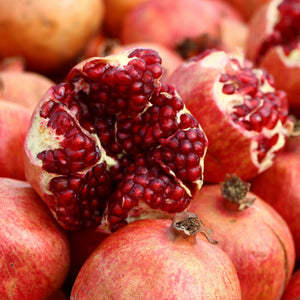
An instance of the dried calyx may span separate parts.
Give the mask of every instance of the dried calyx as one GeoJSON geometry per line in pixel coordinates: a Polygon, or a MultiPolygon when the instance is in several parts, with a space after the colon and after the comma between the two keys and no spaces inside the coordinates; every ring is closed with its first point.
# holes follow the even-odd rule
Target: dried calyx
{"type": "Polygon", "coordinates": [[[181,236],[185,238],[190,238],[188,237],[194,236],[198,233],[200,233],[204,234],[209,243],[216,244],[219,242],[211,238],[211,230],[203,225],[203,222],[198,218],[197,214],[187,211],[183,211],[185,212],[176,213],[174,217],[173,218],[172,225],[171,227],[175,233],[176,236],[181,236]]]}
{"type": "Polygon", "coordinates": [[[248,193],[250,189],[250,183],[244,181],[239,177],[234,174],[232,175],[226,175],[225,181],[220,183],[221,189],[221,191],[223,198],[229,201],[237,206],[239,210],[244,210],[244,209],[249,207],[254,203],[255,199],[255,197],[248,197],[248,193]]]}

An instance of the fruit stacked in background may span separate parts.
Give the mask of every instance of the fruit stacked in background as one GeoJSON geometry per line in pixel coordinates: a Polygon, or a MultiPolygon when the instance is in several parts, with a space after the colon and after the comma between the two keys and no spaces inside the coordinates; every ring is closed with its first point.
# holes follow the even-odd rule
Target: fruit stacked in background
{"type": "MultiPolygon", "coordinates": [[[[220,299],[240,299],[240,292],[247,295],[247,278],[263,278],[251,292],[254,298],[269,300],[299,296],[297,274],[299,267],[299,238],[298,163],[300,143],[295,131],[297,122],[291,115],[299,116],[299,0],[247,1],[223,0],[129,0],[49,1],[45,4],[37,1],[0,1],[0,61],[0,176],[8,183],[1,194],[18,194],[22,185],[29,188],[49,219],[62,233],[66,256],[61,271],[50,262],[49,269],[56,283],[44,294],[44,285],[28,284],[19,298],[13,294],[12,286],[21,286],[20,276],[14,277],[14,284],[5,284],[9,289],[0,288],[4,299],[49,299],[69,298],[74,282],[73,298],[84,282],[85,274],[104,252],[117,259],[122,242],[129,251],[133,245],[126,241],[127,232],[134,235],[132,242],[142,238],[133,228],[146,224],[145,231],[154,234],[155,223],[165,227],[179,210],[194,210],[212,231],[200,226],[202,233],[219,241],[213,246],[199,232],[196,239],[202,247],[208,247],[219,257],[229,257],[238,273],[228,271],[234,284],[227,290],[212,272],[211,277],[197,282],[208,288],[203,300],[211,293],[222,295],[220,299]],[[239,220],[225,233],[210,223],[211,210],[204,205],[215,203],[204,198],[205,192],[214,187],[216,195],[221,182],[234,173],[250,182],[251,199],[257,199],[242,210],[229,210],[239,220]],[[274,267],[262,274],[257,266],[266,256],[276,267],[276,285],[265,284],[274,267]],[[249,243],[232,242],[235,231],[245,225],[244,233],[259,227],[261,235],[248,234],[249,243]],[[248,259],[246,253],[254,245],[257,252],[262,260],[248,259]],[[231,258],[229,248],[235,253],[244,253],[241,265],[231,258]],[[267,245],[260,243],[263,236],[274,245],[273,252],[266,254],[267,245]],[[256,217],[255,226],[245,223],[252,215],[256,217]],[[26,165],[24,170],[23,152],[26,134],[26,165]],[[230,246],[224,246],[227,239],[231,240],[230,246]],[[23,181],[11,184],[16,178],[23,181]],[[140,217],[152,220],[137,221],[140,217]],[[111,248],[114,238],[118,242],[111,248]]],[[[105,294],[97,291],[100,267],[93,267],[95,282],[83,293],[98,293],[99,298],[122,295],[127,299],[138,299],[138,287],[122,282],[122,268],[107,264],[104,270],[116,276],[118,285],[109,284],[105,294]]],[[[195,239],[181,236],[169,245],[168,259],[172,262],[174,250],[195,239]]],[[[140,245],[136,250],[136,265],[142,270],[148,266],[158,269],[150,259],[140,261],[139,254],[147,250],[140,245]]],[[[201,262],[198,267],[223,271],[217,258],[214,263],[201,262]]],[[[31,226],[24,226],[20,236],[29,236],[39,228],[36,222],[31,226]]],[[[19,254],[25,267],[32,266],[32,257],[19,254]]],[[[0,276],[7,278],[10,263],[7,259],[3,271],[0,276]]],[[[15,231],[19,228],[14,216],[9,223],[15,231]]],[[[159,295],[157,282],[149,298],[159,295]]],[[[44,242],[46,229],[41,229],[39,241],[44,242]]],[[[222,212],[217,210],[215,219],[224,221],[222,212]]],[[[14,215],[24,213],[17,202],[14,215]]],[[[196,287],[186,282],[187,294],[196,287]]],[[[167,272],[179,275],[171,266],[167,272]]],[[[184,265],[185,270],[192,272],[192,266],[184,265]]],[[[110,282],[101,270],[102,280],[110,282]]],[[[41,245],[35,251],[46,252],[41,245]]],[[[186,256],[193,250],[181,250],[186,256]]],[[[19,275],[19,263],[13,264],[19,275]]],[[[30,274],[27,279],[39,280],[30,274]]],[[[130,273],[129,280],[137,274],[130,273]]],[[[35,222],[40,220],[37,212],[35,222]]]]}

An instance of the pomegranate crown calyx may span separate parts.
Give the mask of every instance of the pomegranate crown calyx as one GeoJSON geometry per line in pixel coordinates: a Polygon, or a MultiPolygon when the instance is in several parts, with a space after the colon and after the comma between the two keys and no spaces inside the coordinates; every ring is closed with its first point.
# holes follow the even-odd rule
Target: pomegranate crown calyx
{"type": "Polygon", "coordinates": [[[217,241],[212,239],[211,234],[211,230],[208,228],[204,227],[203,223],[198,217],[195,213],[185,211],[175,214],[175,215],[172,222],[172,227],[176,234],[185,237],[195,236],[197,233],[201,233],[205,235],[206,239],[212,244],[216,244],[219,242],[217,241]]]}
{"type": "Polygon", "coordinates": [[[221,187],[221,191],[223,198],[229,201],[234,204],[238,205],[238,209],[240,210],[244,210],[244,209],[249,207],[254,203],[255,199],[255,197],[247,197],[248,193],[250,189],[250,183],[243,181],[241,178],[234,174],[230,175],[227,174],[223,183],[222,181],[220,185],[221,187]]]}

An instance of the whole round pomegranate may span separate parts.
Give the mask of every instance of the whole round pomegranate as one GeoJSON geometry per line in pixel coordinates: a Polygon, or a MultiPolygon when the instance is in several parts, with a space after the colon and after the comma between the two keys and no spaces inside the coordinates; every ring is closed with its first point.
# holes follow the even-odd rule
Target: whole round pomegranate
{"type": "Polygon", "coordinates": [[[242,0],[224,0],[234,6],[240,13],[245,19],[247,21],[249,21],[254,14],[258,11],[260,7],[267,3],[271,1],[272,0],[246,0],[248,1],[242,0]]]}
{"type": "Polygon", "coordinates": [[[300,167],[300,151],[296,152],[284,152],[279,154],[275,159],[272,167],[254,178],[251,182],[251,190],[260,197],[270,204],[285,220],[289,226],[295,242],[297,258],[300,260],[300,189],[299,181],[300,167]]]}
{"type": "Polygon", "coordinates": [[[296,300],[300,299],[300,269],[299,269],[294,272],[290,281],[281,300],[296,300]]]}
{"type": "Polygon", "coordinates": [[[230,300],[241,299],[240,287],[235,268],[229,258],[218,246],[214,245],[215,241],[211,239],[207,232],[195,214],[187,212],[182,212],[175,215],[174,220],[150,219],[139,220],[127,225],[111,235],[101,243],[84,264],[75,281],[71,293],[70,300],[96,299],[94,300],[107,299],[150,299],[199,299],[230,300]],[[201,233],[201,232],[206,233],[206,238],[201,233]]]}
{"type": "Polygon", "coordinates": [[[141,217],[170,216],[187,208],[193,196],[202,186],[203,161],[207,146],[207,139],[198,122],[185,107],[183,102],[173,87],[159,82],[162,74],[161,58],[155,50],[138,48],[102,58],[91,58],[80,63],[70,70],[66,82],[52,87],[43,98],[33,114],[32,121],[25,143],[25,171],[27,179],[49,207],[58,222],[66,229],[76,229],[101,225],[102,230],[113,231],[133,220],[141,217]]]}
{"type": "Polygon", "coordinates": [[[246,54],[249,59],[253,61],[259,66],[267,70],[274,77],[277,87],[286,91],[291,109],[300,109],[300,62],[299,58],[300,54],[300,0],[273,0],[258,10],[253,17],[249,25],[249,29],[248,40],[246,44],[246,54]]]}
{"type": "Polygon", "coordinates": [[[104,7],[102,0],[54,0],[44,1],[34,0],[30,1],[22,0],[14,0],[10,1],[2,0],[0,2],[0,38],[1,42],[0,47],[0,58],[14,56],[20,56],[24,58],[25,64],[28,69],[45,73],[52,73],[57,71],[73,62],[76,57],[84,48],[87,41],[100,27],[103,21],[104,7]]]}
{"type": "Polygon", "coordinates": [[[0,101],[3,99],[7,101],[18,103],[28,108],[33,112],[34,109],[40,100],[42,96],[46,93],[49,88],[54,85],[54,82],[47,77],[41,74],[35,72],[23,71],[19,72],[11,71],[2,71],[0,74],[0,101]]]}
{"type": "Polygon", "coordinates": [[[167,82],[175,87],[185,103],[187,107],[199,122],[207,135],[209,142],[208,150],[205,159],[204,181],[218,183],[224,179],[226,173],[234,173],[245,180],[252,178],[270,167],[276,154],[284,147],[286,140],[293,128],[293,123],[288,116],[288,104],[286,95],[284,91],[278,90],[274,87],[274,81],[271,75],[262,69],[256,68],[246,59],[242,53],[226,53],[222,51],[209,50],[202,54],[186,61],[172,73],[167,82]]]}
{"type": "Polygon", "coordinates": [[[0,100],[0,170],[0,177],[6,177],[18,179],[25,180],[24,166],[23,157],[23,151],[24,143],[30,124],[31,111],[27,108],[19,104],[3,100],[0,100]]]}
{"type": "Polygon", "coordinates": [[[198,54],[209,48],[227,49],[225,41],[229,43],[232,49],[234,40],[239,47],[244,43],[247,31],[239,28],[246,28],[239,14],[234,8],[223,1],[217,0],[152,0],[139,5],[128,13],[124,20],[121,35],[121,41],[125,44],[137,42],[155,42],[170,48],[179,52],[184,59],[198,54]],[[229,38],[228,30],[232,32],[238,33],[229,38]]]}
{"type": "Polygon", "coordinates": [[[241,287],[242,295],[243,300],[251,300],[255,299],[266,300],[275,300],[280,298],[290,279],[295,262],[295,252],[293,239],[287,224],[279,214],[269,205],[252,193],[249,192],[249,185],[241,180],[238,176],[232,175],[227,177],[225,181],[221,184],[221,189],[219,184],[204,185],[194,198],[190,206],[189,210],[199,215],[205,225],[209,227],[212,231],[214,236],[218,241],[218,245],[227,253],[233,262],[236,268],[241,287]]]}
{"type": "Polygon", "coordinates": [[[0,251],[1,255],[0,264],[0,299],[11,300],[21,299],[24,300],[32,300],[51,299],[51,294],[56,294],[62,286],[67,274],[69,266],[69,250],[67,237],[55,221],[47,208],[42,201],[27,182],[13,179],[3,178],[3,176],[0,180],[1,207],[0,214],[0,251]]]}
{"type": "Polygon", "coordinates": [[[107,31],[110,36],[116,37],[120,37],[121,27],[122,29],[123,22],[127,14],[132,10],[132,9],[149,0],[121,0],[123,1],[117,0],[104,0],[105,7],[104,22],[105,31],[107,31]]]}

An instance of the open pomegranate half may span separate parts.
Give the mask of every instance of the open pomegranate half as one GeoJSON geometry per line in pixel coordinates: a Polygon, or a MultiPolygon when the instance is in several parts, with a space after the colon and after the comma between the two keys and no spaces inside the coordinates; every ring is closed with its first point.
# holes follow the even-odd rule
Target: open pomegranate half
{"type": "Polygon", "coordinates": [[[113,231],[137,218],[169,216],[187,208],[193,196],[202,186],[203,162],[207,146],[207,139],[198,122],[185,107],[183,102],[173,87],[159,82],[162,74],[161,59],[157,52],[151,49],[136,48],[103,58],[93,57],[80,63],[70,70],[65,82],[52,87],[43,98],[32,116],[32,122],[25,143],[25,166],[27,179],[45,202],[60,225],[68,230],[97,226],[104,231],[113,231]]]}
{"type": "Polygon", "coordinates": [[[247,57],[261,67],[266,69],[274,77],[277,87],[286,91],[291,109],[300,109],[300,100],[299,96],[300,90],[300,0],[272,0],[267,4],[260,8],[254,15],[249,24],[249,29],[248,40],[246,44],[246,49],[247,57]]]}
{"type": "Polygon", "coordinates": [[[272,165],[274,156],[283,149],[287,137],[292,130],[292,122],[288,116],[288,104],[286,93],[275,88],[273,77],[263,69],[253,67],[252,63],[244,57],[243,53],[226,53],[222,51],[210,50],[185,62],[171,74],[168,83],[174,86],[184,101],[187,107],[200,123],[207,136],[209,143],[207,154],[205,160],[204,181],[217,183],[224,180],[226,174],[234,173],[245,180],[252,178],[272,165]]]}

